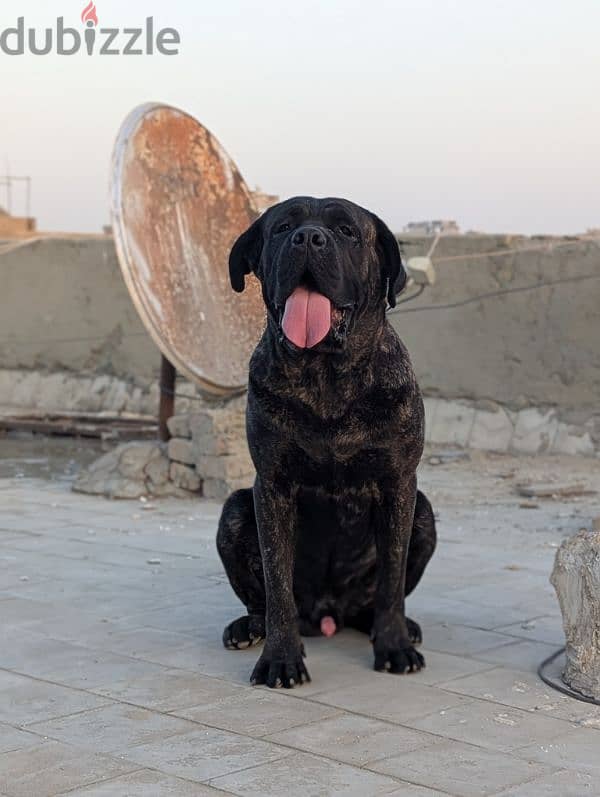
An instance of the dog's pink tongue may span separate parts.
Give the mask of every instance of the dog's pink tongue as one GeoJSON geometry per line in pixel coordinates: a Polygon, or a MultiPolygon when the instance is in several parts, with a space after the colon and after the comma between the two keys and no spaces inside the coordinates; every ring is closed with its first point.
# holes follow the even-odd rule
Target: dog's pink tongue
{"type": "Polygon", "coordinates": [[[334,619],[330,616],[325,616],[321,618],[320,627],[321,633],[327,637],[333,636],[336,632],[336,624],[334,619]]]}
{"type": "Polygon", "coordinates": [[[331,305],[329,299],[318,293],[299,286],[290,296],[286,302],[282,323],[283,332],[290,341],[300,348],[310,348],[318,344],[327,334],[331,325],[331,305]]]}

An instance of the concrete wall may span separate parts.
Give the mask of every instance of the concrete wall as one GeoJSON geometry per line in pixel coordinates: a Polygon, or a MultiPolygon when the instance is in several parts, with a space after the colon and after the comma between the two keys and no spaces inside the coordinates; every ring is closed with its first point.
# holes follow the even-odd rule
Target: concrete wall
{"type": "MultiPolygon", "coordinates": [[[[599,411],[600,381],[600,279],[579,280],[582,276],[600,275],[600,242],[591,240],[512,238],[508,236],[470,235],[441,238],[433,259],[459,258],[436,264],[438,281],[419,298],[400,307],[400,312],[392,317],[393,323],[409,349],[423,389],[427,395],[480,400],[489,399],[517,409],[529,406],[556,405],[576,416],[599,411]],[[477,301],[461,307],[425,311],[425,307],[456,302],[500,289],[513,288],[560,279],[575,279],[569,283],[477,301]],[[521,251],[505,256],[502,251],[514,247],[521,251]],[[491,254],[475,259],[474,254],[483,251],[491,254]]],[[[407,256],[425,254],[432,240],[405,238],[404,249],[407,256]]]]}
{"type": "MultiPolygon", "coordinates": [[[[529,407],[557,407],[563,421],[581,425],[595,416],[594,439],[600,439],[600,279],[582,280],[475,302],[455,309],[425,310],[429,306],[455,302],[495,290],[525,286],[542,281],[579,278],[600,273],[600,244],[593,240],[535,239],[495,235],[466,235],[441,238],[436,251],[438,282],[419,299],[401,306],[392,320],[409,349],[425,395],[471,402],[496,402],[514,412],[529,407]],[[500,253],[515,247],[520,251],[504,256],[500,253]],[[473,256],[480,252],[490,253],[483,258],[473,256]]],[[[90,377],[102,375],[146,389],[158,379],[159,353],[142,326],[126,291],[111,238],[100,236],[45,238],[32,243],[0,247],[0,369],[12,369],[11,373],[35,369],[90,377]]],[[[407,238],[404,247],[407,256],[426,253],[431,239],[407,238]]],[[[78,408],[85,404],[85,395],[77,401],[78,408]]],[[[101,400],[94,396],[94,410],[101,400]]],[[[0,394],[0,405],[8,401],[0,394]]]]}
{"type": "Polygon", "coordinates": [[[0,248],[0,368],[61,370],[85,374],[105,374],[145,385],[156,378],[160,361],[159,352],[145,331],[130,300],[121,275],[112,238],[101,236],[74,236],[67,238],[48,237],[0,248]]]}

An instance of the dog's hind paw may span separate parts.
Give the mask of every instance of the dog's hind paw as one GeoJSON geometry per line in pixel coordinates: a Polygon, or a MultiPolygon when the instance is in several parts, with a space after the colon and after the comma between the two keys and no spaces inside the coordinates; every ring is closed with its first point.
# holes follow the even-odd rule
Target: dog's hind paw
{"type": "Polygon", "coordinates": [[[406,618],[406,622],[408,631],[408,635],[410,642],[414,645],[420,645],[422,642],[422,633],[420,625],[415,621],[409,618],[406,618]]]}
{"type": "Polygon", "coordinates": [[[411,646],[402,648],[386,650],[376,649],[374,668],[377,671],[388,671],[395,674],[401,674],[417,672],[421,670],[425,665],[424,657],[411,646]]]}
{"type": "Polygon", "coordinates": [[[226,626],[223,633],[223,644],[227,649],[236,650],[245,649],[258,644],[263,641],[266,635],[265,620],[263,616],[259,615],[244,615],[226,626]]]}

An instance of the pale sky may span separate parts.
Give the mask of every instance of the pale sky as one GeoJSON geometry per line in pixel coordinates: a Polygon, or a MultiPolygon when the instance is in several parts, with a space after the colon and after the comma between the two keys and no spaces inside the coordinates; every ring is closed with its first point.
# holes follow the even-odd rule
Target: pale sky
{"type": "MultiPolygon", "coordinates": [[[[600,0],[299,0],[127,0],[96,0],[100,27],[139,26],[152,14],[157,27],[178,27],[182,37],[180,56],[109,57],[7,56],[0,52],[0,174],[8,160],[12,172],[33,177],[33,210],[41,229],[97,232],[108,219],[107,189],[112,145],[121,122],[132,108],[145,101],[166,102],[193,114],[217,136],[238,165],[248,184],[282,196],[305,194],[345,196],[376,211],[397,231],[410,219],[455,218],[463,229],[532,233],[573,233],[600,226],[600,0]]],[[[63,14],[66,24],[81,29],[80,14],[88,0],[1,0],[0,32],[23,14],[26,27],[47,27],[63,14]]],[[[16,194],[13,213],[24,212],[23,196],[16,194]]],[[[0,186],[0,206],[6,199],[0,186]]]]}

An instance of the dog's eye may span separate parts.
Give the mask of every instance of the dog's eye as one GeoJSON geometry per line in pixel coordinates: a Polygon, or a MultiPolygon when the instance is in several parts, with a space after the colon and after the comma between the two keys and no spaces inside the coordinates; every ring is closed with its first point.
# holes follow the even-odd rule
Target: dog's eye
{"type": "Polygon", "coordinates": [[[290,224],[286,223],[282,223],[274,230],[275,234],[277,234],[285,232],[290,230],[291,229],[290,224]]]}
{"type": "Polygon", "coordinates": [[[343,235],[347,237],[353,237],[354,235],[353,229],[346,225],[340,225],[340,227],[339,228],[343,235]]]}

